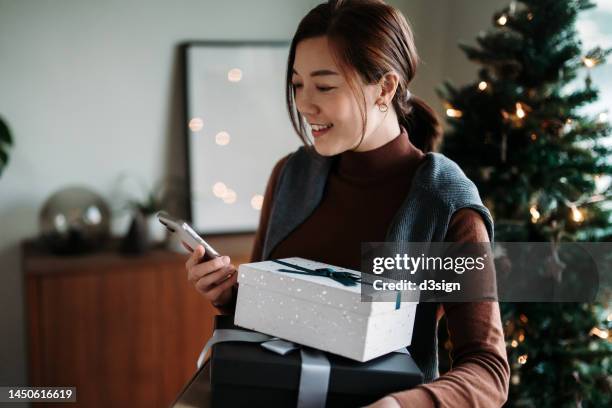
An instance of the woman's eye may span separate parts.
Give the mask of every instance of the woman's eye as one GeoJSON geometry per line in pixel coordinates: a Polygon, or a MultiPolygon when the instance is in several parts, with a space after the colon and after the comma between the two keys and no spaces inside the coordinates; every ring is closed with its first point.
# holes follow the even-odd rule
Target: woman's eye
{"type": "Polygon", "coordinates": [[[301,88],[302,86],[302,84],[297,83],[293,83],[292,86],[297,89],[297,88],[301,88]]]}
{"type": "Polygon", "coordinates": [[[317,88],[318,90],[323,92],[327,92],[335,88],[336,87],[326,87],[318,86],[317,88]]]}

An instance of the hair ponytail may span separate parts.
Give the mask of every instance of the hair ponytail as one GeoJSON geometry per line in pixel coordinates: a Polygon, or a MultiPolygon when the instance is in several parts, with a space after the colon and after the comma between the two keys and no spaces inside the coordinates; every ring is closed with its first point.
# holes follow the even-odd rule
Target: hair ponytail
{"type": "Polygon", "coordinates": [[[404,99],[403,103],[399,102],[400,98],[396,97],[393,103],[396,110],[400,125],[404,127],[407,131],[411,141],[414,145],[424,152],[435,151],[442,140],[443,133],[441,124],[434,110],[423,100],[413,95],[407,101],[404,99]]]}

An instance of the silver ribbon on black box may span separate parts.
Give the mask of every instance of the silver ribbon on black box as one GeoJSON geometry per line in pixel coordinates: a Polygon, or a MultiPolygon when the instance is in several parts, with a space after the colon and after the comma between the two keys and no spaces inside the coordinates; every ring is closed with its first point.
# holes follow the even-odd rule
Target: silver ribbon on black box
{"type": "MultiPolygon", "coordinates": [[[[300,350],[301,361],[300,376],[298,392],[297,408],[325,408],[328,391],[331,368],[330,363],[324,352],[264,334],[255,332],[237,329],[216,329],[200,354],[196,364],[198,369],[203,365],[205,357],[211,347],[218,343],[229,342],[241,342],[260,343],[262,347],[280,355],[285,355],[295,350],[300,350]]],[[[394,351],[398,353],[409,354],[408,350],[404,348],[394,351]]]]}

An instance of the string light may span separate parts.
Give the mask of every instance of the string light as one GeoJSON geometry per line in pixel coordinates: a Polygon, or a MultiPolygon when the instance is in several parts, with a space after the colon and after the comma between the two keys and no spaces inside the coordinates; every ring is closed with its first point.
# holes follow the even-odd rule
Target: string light
{"type": "Polygon", "coordinates": [[[488,83],[485,81],[481,81],[478,85],[479,90],[481,91],[485,91],[488,87],[488,83]]]}
{"type": "Polygon", "coordinates": [[[522,365],[523,365],[527,362],[527,358],[528,358],[527,354],[522,354],[524,355],[519,356],[517,360],[517,362],[522,365]]]}
{"type": "Polygon", "coordinates": [[[224,183],[220,182],[218,182],[213,185],[212,190],[214,195],[219,198],[223,198],[225,195],[227,191],[227,187],[224,183]]]}
{"type": "Polygon", "coordinates": [[[596,64],[597,66],[597,62],[595,59],[587,57],[584,57],[582,60],[584,65],[588,68],[593,68],[596,64]]]}
{"type": "Polygon", "coordinates": [[[231,204],[235,203],[237,199],[237,195],[235,191],[230,189],[227,189],[227,190],[222,198],[225,203],[227,204],[231,204]]]}
{"type": "Polygon", "coordinates": [[[218,133],[217,133],[215,137],[216,144],[222,146],[229,144],[230,140],[230,135],[226,131],[222,131],[218,133]]]}
{"type": "Polygon", "coordinates": [[[606,112],[601,112],[598,116],[598,120],[600,123],[604,123],[608,121],[609,117],[608,113],[606,112]]]}
{"type": "Polygon", "coordinates": [[[504,120],[510,123],[513,127],[517,128],[521,128],[523,126],[523,122],[526,116],[527,116],[527,112],[531,110],[528,106],[520,102],[515,102],[515,109],[512,113],[502,109],[501,114],[504,120]]]}
{"type": "Polygon", "coordinates": [[[530,136],[532,141],[538,140],[537,139],[537,135],[534,131],[530,136]]]}
{"type": "Polygon", "coordinates": [[[506,14],[502,15],[497,19],[497,23],[501,26],[505,26],[508,21],[508,19],[506,15],[504,15],[506,14]]]}
{"type": "Polygon", "coordinates": [[[516,348],[518,346],[518,342],[516,340],[512,340],[511,345],[512,348],[516,348]]]}
{"type": "Polygon", "coordinates": [[[602,339],[607,339],[609,335],[609,331],[605,329],[600,329],[597,327],[593,327],[589,333],[589,335],[593,335],[598,337],[602,339]]]}
{"type": "Polygon", "coordinates": [[[194,132],[200,131],[203,127],[203,121],[202,119],[198,117],[193,117],[189,122],[188,126],[191,131],[194,132]]]}
{"type": "Polygon", "coordinates": [[[516,108],[516,115],[519,119],[523,119],[526,115],[526,113],[521,103],[519,102],[518,102],[515,104],[516,108]]]}
{"type": "Polygon", "coordinates": [[[530,207],[531,221],[533,224],[537,223],[541,215],[540,214],[540,213],[535,205],[534,205],[530,207]]]}
{"type": "Polygon", "coordinates": [[[513,385],[519,385],[520,383],[520,376],[517,374],[515,374],[511,376],[511,381],[513,385]]]}
{"type": "Polygon", "coordinates": [[[448,108],[446,111],[447,116],[453,118],[460,118],[463,116],[463,112],[459,110],[452,108],[448,108]]]}
{"type": "Polygon", "coordinates": [[[519,342],[523,342],[525,339],[525,335],[522,333],[520,333],[518,339],[519,342]]]}
{"type": "Polygon", "coordinates": [[[534,14],[531,12],[530,11],[527,15],[527,19],[530,21],[533,20],[534,14]]]}
{"type": "Polygon", "coordinates": [[[257,210],[261,210],[263,203],[264,198],[262,195],[258,194],[256,195],[254,195],[251,200],[251,204],[252,208],[257,210]]]}
{"type": "Polygon", "coordinates": [[[239,82],[242,78],[242,72],[241,70],[237,68],[232,68],[234,69],[229,70],[227,76],[228,81],[233,82],[239,82]]]}
{"type": "Polygon", "coordinates": [[[573,220],[574,221],[578,223],[582,222],[584,219],[584,217],[582,213],[577,208],[575,205],[571,205],[572,218],[573,220]]]}
{"type": "Polygon", "coordinates": [[[526,324],[528,321],[528,319],[526,315],[524,314],[520,314],[519,319],[523,324],[526,324]]]}

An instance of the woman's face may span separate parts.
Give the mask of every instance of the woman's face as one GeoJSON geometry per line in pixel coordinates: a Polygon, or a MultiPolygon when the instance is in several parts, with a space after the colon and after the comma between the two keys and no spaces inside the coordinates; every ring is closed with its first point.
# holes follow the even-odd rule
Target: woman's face
{"type": "MultiPolygon", "coordinates": [[[[292,80],[295,91],[296,108],[303,117],[314,140],[314,147],[319,154],[326,156],[332,156],[356,148],[361,140],[363,124],[358,102],[334,60],[328,45],[327,37],[321,36],[300,41],[296,49],[292,80]]],[[[364,137],[364,143],[368,138],[369,134],[377,127],[376,107],[375,102],[380,87],[376,85],[365,85],[359,81],[366,100],[366,106],[367,126],[364,137]]]]}

